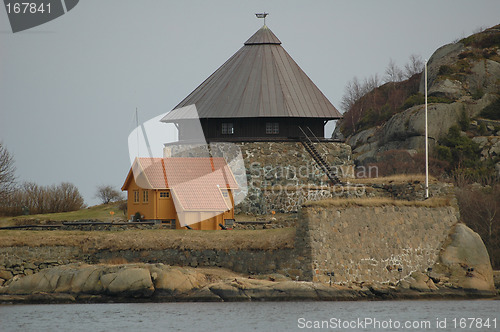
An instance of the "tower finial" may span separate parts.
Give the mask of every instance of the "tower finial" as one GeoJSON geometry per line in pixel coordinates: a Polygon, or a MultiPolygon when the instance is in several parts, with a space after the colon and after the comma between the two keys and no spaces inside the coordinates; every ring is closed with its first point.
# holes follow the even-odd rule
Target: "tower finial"
{"type": "Polygon", "coordinates": [[[264,20],[264,27],[266,24],[266,16],[270,14],[265,12],[264,12],[262,13],[257,13],[255,14],[257,18],[263,18],[264,20]]]}

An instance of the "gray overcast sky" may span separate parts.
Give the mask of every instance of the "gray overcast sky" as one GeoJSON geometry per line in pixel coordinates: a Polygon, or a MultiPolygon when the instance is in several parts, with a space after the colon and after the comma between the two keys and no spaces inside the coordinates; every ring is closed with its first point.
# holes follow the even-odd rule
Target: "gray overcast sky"
{"type": "Polygon", "coordinates": [[[455,0],[443,1],[298,1],[282,0],[252,1],[82,0],[75,8],[61,17],[38,27],[14,34],[10,30],[5,8],[0,8],[0,138],[15,157],[18,179],[33,181],[43,185],[70,181],[78,187],[89,205],[98,203],[93,197],[97,184],[110,184],[118,188],[122,185],[130,166],[128,154],[127,138],[135,123],[135,108],[138,107],[141,123],[170,110],[241,47],[246,39],[261,27],[263,21],[255,18],[254,13],[265,11],[270,13],[266,23],[278,37],[287,51],[338,109],[345,85],[354,76],[361,78],[377,73],[382,76],[390,57],[402,67],[413,52],[427,59],[438,47],[470,34],[479,27],[489,27],[500,23],[500,1],[492,0],[466,1],[455,0]]]}

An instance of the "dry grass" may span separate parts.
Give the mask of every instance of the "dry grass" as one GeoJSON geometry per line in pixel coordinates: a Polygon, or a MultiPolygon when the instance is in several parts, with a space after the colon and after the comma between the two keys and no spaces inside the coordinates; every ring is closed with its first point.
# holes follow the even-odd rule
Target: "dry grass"
{"type": "Polygon", "coordinates": [[[32,215],[9,217],[0,217],[0,226],[26,225],[27,224],[47,224],[65,221],[88,220],[99,220],[105,222],[115,221],[126,218],[123,213],[119,208],[121,202],[99,205],[90,207],[75,211],[59,213],[55,213],[32,215]],[[110,213],[111,211],[115,213],[113,217],[110,213]]]}
{"type": "Polygon", "coordinates": [[[420,207],[437,208],[451,205],[451,202],[449,198],[432,198],[422,201],[415,201],[397,200],[389,198],[376,197],[374,198],[360,198],[338,199],[330,199],[318,201],[307,202],[304,206],[309,207],[351,207],[355,206],[366,207],[394,206],[405,207],[420,207]]]}
{"type": "MultiPolygon", "coordinates": [[[[344,181],[355,184],[387,184],[391,183],[397,184],[418,182],[423,183],[425,182],[425,174],[399,174],[385,177],[369,178],[347,179],[344,181]]],[[[437,179],[432,176],[429,176],[429,183],[434,183],[438,182],[437,179]]]]}
{"type": "Polygon", "coordinates": [[[195,249],[202,250],[206,249],[225,250],[254,249],[271,250],[283,248],[294,248],[295,228],[284,228],[283,229],[261,230],[205,231],[179,230],[137,230],[115,231],[59,231],[0,230],[0,247],[23,246],[37,247],[46,246],[52,247],[57,246],[69,246],[78,247],[87,252],[92,252],[102,250],[116,251],[123,250],[152,250],[175,249],[195,249]]]}

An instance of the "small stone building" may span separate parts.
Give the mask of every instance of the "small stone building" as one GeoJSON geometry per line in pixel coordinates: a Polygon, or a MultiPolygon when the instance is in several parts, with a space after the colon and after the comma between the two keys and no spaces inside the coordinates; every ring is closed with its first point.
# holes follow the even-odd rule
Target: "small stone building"
{"type": "Polygon", "coordinates": [[[243,201],[237,200],[237,212],[264,214],[271,211],[296,212],[305,201],[332,197],[332,185],[340,182],[340,178],[352,177],[353,166],[350,146],[325,138],[324,128],[327,122],[343,117],[339,112],[285,50],[274,33],[265,24],[243,44],[241,48],[172,110],[163,117],[162,122],[174,123],[179,131],[178,142],[166,144],[164,152],[165,156],[179,156],[186,157],[194,153],[193,143],[209,142],[209,151],[201,153],[224,158],[229,161],[236,155],[228,143],[235,143],[244,161],[246,170],[234,175],[240,180],[248,183],[248,194],[243,201]]]}

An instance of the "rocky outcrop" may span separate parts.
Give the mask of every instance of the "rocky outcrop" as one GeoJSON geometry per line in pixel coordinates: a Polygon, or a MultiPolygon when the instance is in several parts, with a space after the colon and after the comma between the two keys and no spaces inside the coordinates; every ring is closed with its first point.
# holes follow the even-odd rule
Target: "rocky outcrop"
{"type": "Polygon", "coordinates": [[[441,283],[436,287],[431,278],[421,273],[414,273],[410,281],[401,281],[398,285],[373,283],[365,283],[340,286],[335,284],[294,281],[282,276],[273,275],[253,277],[245,277],[226,270],[198,271],[197,269],[173,267],[161,264],[98,265],[74,264],[47,269],[36,274],[12,280],[5,286],[0,288],[0,303],[49,303],[96,302],[149,301],[201,301],[205,302],[260,301],[358,300],[369,299],[403,299],[466,297],[491,297],[495,293],[489,290],[466,289],[446,286],[441,283]]]}
{"type": "MultiPolygon", "coordinates": [[[[428,110],[429,140],[431,152],[437,141],[447,133],[450,127],[458,123],[464,112],[470,118],[478,117],[483,109],[499,98],[500,86],[500,50],[497,44],[478,47],[469,41],[465,41],[446,45],[436,50],[428,62],[428,93],[430,98],[428,110]]],[[[383,152],[391,150],[407,150],[411,153],[424,150],[424,105],[417,105],[395,114],[391,118],[381,125],[364,130],[347,137],[346,142],[353,148],[353,157],[358,164],[365,164],[379,161],[383,152]]],[[[424,75],[422,75],[419,88],[419,93],[424,94],[424,75]]],[[[499,34],[498,29],[492,28],[488,33],[499,34]]],[[[475,35],[468,38],[480,39],[483,35],[475,35]]],[[[490,130],[496,131],[494,124],[490,130]]],[[[340,129],[336,129],[337,135],[340,129]]]]}
{"type": "MultiPolygon", "coordinates": [[[[302,223],[296,232],[301,239],[296,240],[296,260],[302,264],[295,270],[289,270],[289,276],[277,274],[254,274],[247,276],[226,269],[211,267],[201,267],[195,268],[143,263],[127,264],[91,264],[77,263],[48,267],[32,274],[13,274],[8,270],[0,270],[0,276],[5,282],[0,288],[0,302],[42,302],[157,301],[245,301],[268,300],[347,300],[373,298],[412,298],[482,296],[495,296],[493,276],[488,254],[480,237],[463,224],[457,224],[456,212],[452,207],[430,208],[405,207],[399,204],[386,206],[345,208],[333,205],[329,207],[316,203],[310,203],[313,207],[306,207],[301,214],[308,214],[309,224],[302,223]],[[325,271],[336,271],[331,280],[325,271]],[[383,215],[383,224],[378,216],[383,215]]],[[[440,205],[429,201],[430,206],[440,205]]]]}
{"type": "MultiPolygon", "coordinates": [[[[408,109],[403,112],[396,114],[380,127],[368,129],[360,132],[353,136],[348,138],[346,142],[352,146],[354,159],[360,164],[377,161],[377,157],[380,153],[391,150],[405,150],[414,151],[423,150],[425,146],[425,105],[419,105],[408,109]]],[[[430,150],[432,151],[437,141],[448,132],[449,128],[457,124],[461,114],[465,111],[469,117],[477,116],[481,110],[498,98],[492,94],[485,94],[480,100],[474,100],[469,96],[464,97],[457,101],[450,104],[440,103],[428,104],[428,124],[429,146],[430,150]]]]}
{"type": "Polygon", "coordinates": [[[488,253],[479,235],[463,224],[458,223],[452,230],[449,237],[441,249],[439,257],[436,263],[429,269],[423,272],[417,271],[413,273],[399,282],[400,287],[408,288],[422,292],[430,292],[439,290],[444,288],[459,289],[474,293],[495,293],[495,286],[493,278],[493,273],[490,262],[488,253]]]}
{"type": "MultiPolygon", "coordinates": [[[[439,70],[442,65],[449,65],[453,61],[457,61],[458,55],[462,52],[464,48],[464,44],[459,42],[460,43],[453,43],[442,46],[436,50],[428,61],[428,88],[430,88],[438,78],[439,70]]],[[[423,93],[425,86],[425,82],[422,77],[420,82],[419,91],[423,93]]]]}
{"type": "Polygon", "coordinates": [[[493,273],[488,253],[480,236],[469,228],[463,224],[457,224],[453,230],[447,242],[444,246],[438,261],[433,268],[433,272],[435,271],[437,279],[442,275],[448,279],[449,283],[457,287],[482,291],[493,291],[495,288],[493,278],[493,273]]]}
{"type": "Polygon", "coordinates": [[[149,270],[143,266],[139,265],[119,266],[73,264],[46,269],[35,274],[10,280],[5,284],[4,291],[8,294],[31,294],[39,292],[54,293],[89,294],[98,294],[119,295],[127,297],[142,297],[151,295],[154,290],[149,270]]]}

